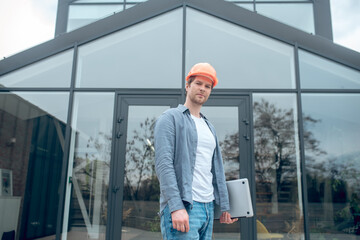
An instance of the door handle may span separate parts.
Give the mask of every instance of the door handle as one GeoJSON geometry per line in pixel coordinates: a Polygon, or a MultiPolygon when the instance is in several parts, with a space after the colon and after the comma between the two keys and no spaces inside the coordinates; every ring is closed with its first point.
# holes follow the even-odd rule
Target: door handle
{"type": "Polygon", "coordinates": [[[114,188],[113,186],[113,190],[112,188],[113,193],[117,193],[117,191],[121,188],[119,186],[115,186],[114,188]]]}

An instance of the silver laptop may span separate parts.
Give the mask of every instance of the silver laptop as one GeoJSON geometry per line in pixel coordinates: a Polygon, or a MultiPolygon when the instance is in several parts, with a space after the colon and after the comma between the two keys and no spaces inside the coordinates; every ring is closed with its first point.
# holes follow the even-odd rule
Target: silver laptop
{"type": "MultiPolygon", "coordinates": [[[[244,179],[233,180],[225,182],[227,186],[229,196],[230,208],[230,213],[232,218],[253,217],[253,210],[250,192],[248,180],[247,178],[242,178],[244,179]]],[[[220,207],[215,203],[214,219],[219,219],[221,215],[220,207]]]]}

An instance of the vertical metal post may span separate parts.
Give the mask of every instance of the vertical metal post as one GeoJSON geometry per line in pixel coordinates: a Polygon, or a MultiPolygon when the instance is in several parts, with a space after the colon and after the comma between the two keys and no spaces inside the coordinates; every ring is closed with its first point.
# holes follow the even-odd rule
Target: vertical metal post
{"type": "Polygon", "coordinates": [[[63,219],[65,199],[65,193],[67,181],[67,173],[68,167],[73,167],[68,165],[68,161],[70,149],[71,126],[73,105],[74,93],[76,73],[77,63],[78,48],[78,44],[76,42],[74,45],[74,50],[72,70],[70,89],[68,108],[67,121],[65,133],[65,142],[62,167],[61,178],[59,189],[59,206],[57,215],[56,234],[56,240],[60,240],[61,236],[61,232],[63,224],[63,219]]]}
{"type": "Polygon", "coordinates": [[[306,240],[310,240],[309,228],[308,219],[308,204],[306,175],[305,156],[304,132],[303,125],[302,108],[301,93],[300,72],[298,48],[298,44],[296,42],[294,48],[295,66],[297,97],[297,107],[299,132],[300,152],[301,179],[302,193],[302,199],[298,199],[301,200],[303,205],[303,210],[304,234],[306,240]]]}

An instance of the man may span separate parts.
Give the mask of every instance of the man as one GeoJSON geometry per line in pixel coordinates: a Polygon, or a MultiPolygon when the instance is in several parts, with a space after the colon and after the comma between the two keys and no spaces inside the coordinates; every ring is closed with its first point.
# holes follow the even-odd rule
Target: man
{"type": "Polygon", "coordinates": [[[238,220],[232,219],[229,213],[229,203],[222,160],[221,152],[213,126],[200,112],[202,106],[207,100],[212,90],[218,83],[215,70],[209,63],[198,63],[192,67],[186,79],[186,100],[184,104],[166,111],[160,116],[156,123],[154,132],[155,138],[155,163],[156,171],[160,184],[160,202],[161,228],[163,239],[211,239],[212,235],[214,208],[213,202],[219,205],[222,212],[220,222],[229,224],[238,220]]]}

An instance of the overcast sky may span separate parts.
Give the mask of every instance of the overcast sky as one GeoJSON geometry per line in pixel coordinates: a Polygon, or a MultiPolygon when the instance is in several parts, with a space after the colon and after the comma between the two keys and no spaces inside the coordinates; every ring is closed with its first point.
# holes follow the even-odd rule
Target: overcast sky
{"type": "MultiPolygon", "coordinates": [[[[14,54],[51,39],[54,38],[57,4],[57,0],[0,0],[0,59],[14,54]]],[[[330,0],[331,4],[334,41],[336,43],[360,52],[360,0],[330,0]]]]}

